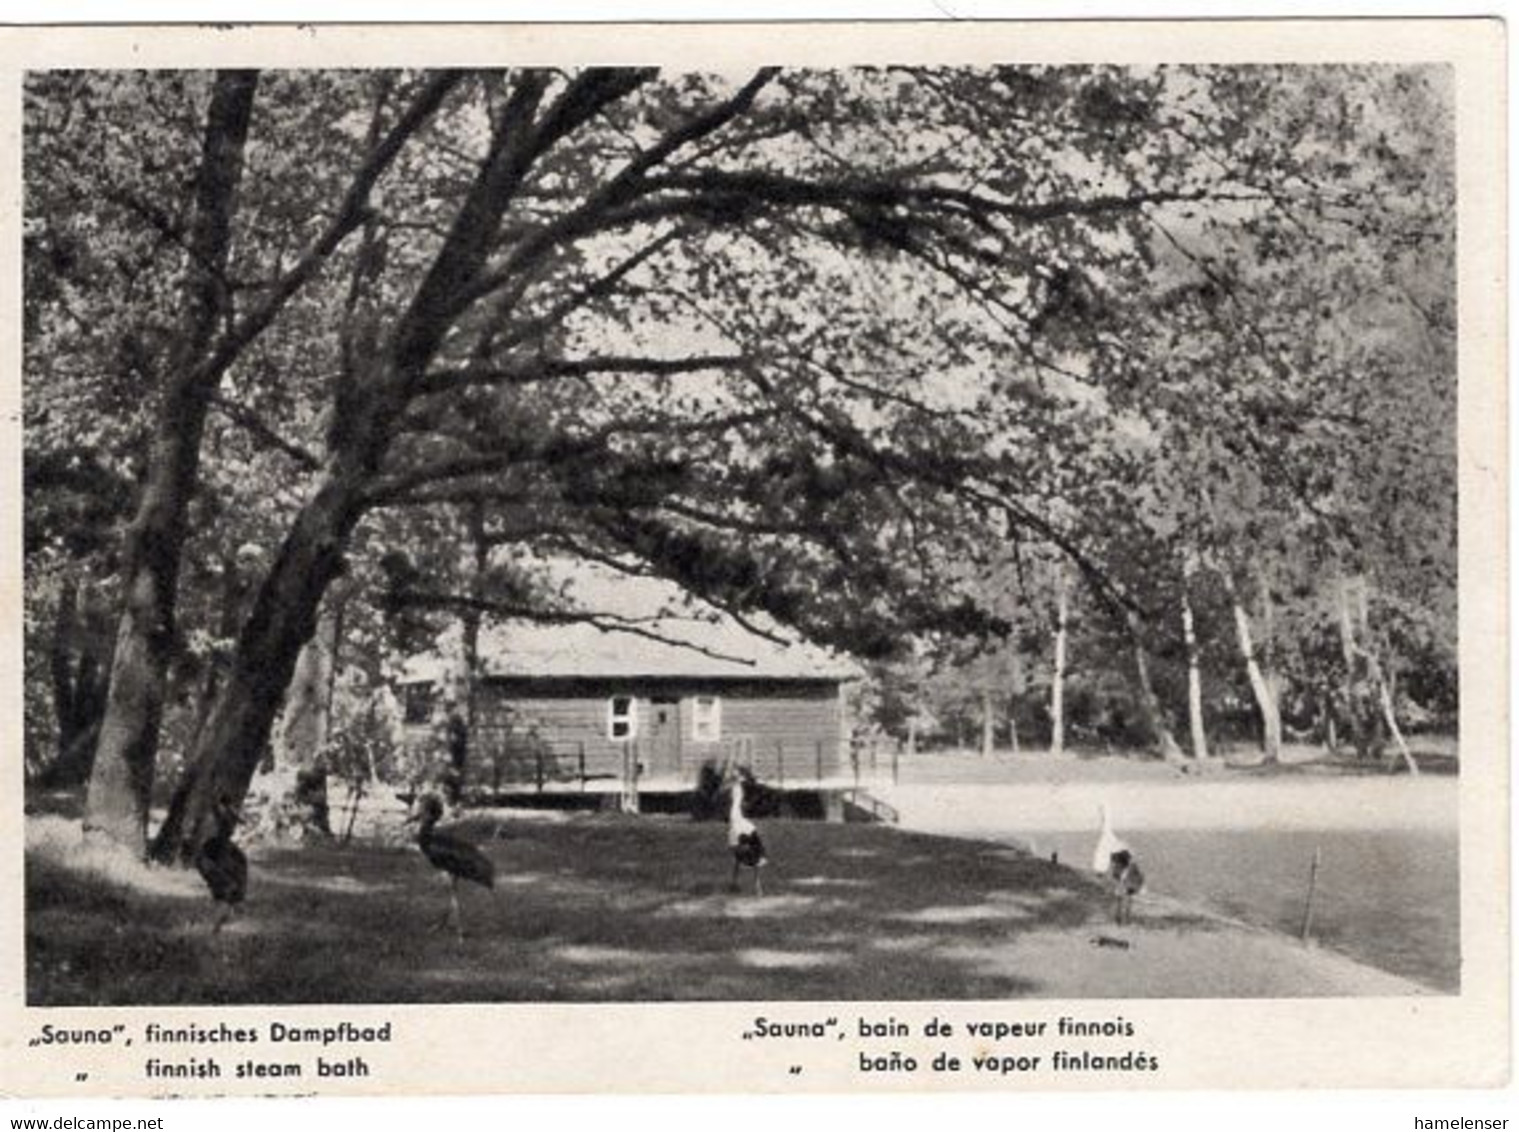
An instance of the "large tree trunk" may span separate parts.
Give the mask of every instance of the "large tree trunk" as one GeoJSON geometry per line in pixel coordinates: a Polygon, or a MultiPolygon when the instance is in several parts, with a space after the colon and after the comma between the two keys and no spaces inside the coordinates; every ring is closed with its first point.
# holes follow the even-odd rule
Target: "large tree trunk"
{"type": "Polygon", "coordinates": [[[1182,624],[1188,665],[1188,717],[1193,756],[1201,763],[1209,759],[1204,717],[1199,650],[1189,589],[1195,569],[1195,558],[1189,553],[1184,560],[1183,571],[1184,582],[1181,597],[1182,624]]]}
{"type": "Polygon", "coordinates": [[[1280,760],[1282,735],[1280,708],[1270,682],[1263,672],[1258,659],[1252,633],[1250,618],[1232,580],[1225,570],[1224,579],[1230,599],[1235,622],[1238,645],[1246,667],[1247,674],[1262,720],[1262,748],[1265,761],[1272,764],[1280,760]]]}
{"type": "MultiPolygon", "coordinates": [[[[471,296],[506,208],[542,145],[593,115],[602,101],[643,81],[642,73],[601,72],[573,83],[549,112],[543,135],[533,117],[551,76],[545,71],[523,71],[493,128],[488,154],[408,306],[381,345],[365,334],[349,339],[360,352],[345,362],[329,431],[330,467],[320,491],[302,508],[258,594],[240,637],[232,670],[211,717],[190,755],[189,769],[154,847],[158,858],[188,857],[209,832],[211,810],[223,796],[236,803],[244,797],[303,647],[312,636],[324,592],[341,571],[348,539],[363,513],[394,431],[447,333],[476,296],[471,296]]],[[[430,111],[422,99],[408,129],[415,129],[430,111]]],[[[440,100],[448,85],[435,86],[434,93],[440,100]]]]}
{"type": "Polygon", "coordinates": [[[1062,755],[1064,748],[1065,732],[1064,701],[1064,683],[1066,668],[1068,617],[1068,576],[1062,567],[1057,578],[1057,610],[1050,706],[1051,726],[1050,750],[1053,755],[1062,755]]]}
{"type": "Polygon", "coordinates": [[[302,649],[314,634],[323,594],[341,571],[345,545],[362,512],[359,476],[351,470],[331,472],[326,483],[298,516],[258,594],[242,632],[227,681],[189,759],[188,770],[154,845],[153,857],[163,861],[186,860],[207,833],[211,809],[222,796],[240,803],[258,765],[302,649]]]}
{"type": "MultiPolygon", "coordinates": [[[[241,553],[227,553],[221,564],[222,588],[214,633],[220,641],[232,641],[245,615],[250,579],[241,553]]],[[[214,650],[207,659],[205,672],[198,692],[194,720],[186,750],[193,749],[215,703],[230,663],[230,648],[214,650]]]]}
{"type": "Polygon", "coordinates": [[[108,701],[86,803],[85,827],[101,831],[139,853],[144,843],[157,746],[175,634],[174,619],[181,548],[186,535],[186,509],[194,485],[205,405],[182,395],[182,412],[165,414],[152,452],[149,475],[137,516],[127,536],[124,609],[118,626],[108,701]]]}
{"type": "Polygon", "coordinates": [[[86,802],[85,827],[103,832],[138,853],[144,846],[159,732],[174,641],[178,579],[189,503],[198,477],[201,439],[209,401],[222,370],[205,364],[223,307],[224,277],[231,244],[231,218],[257,82],[255,72],[224,72],[216,78],[209,108],[196,189],[195,209],[189,236],[182,326],[163,364],[167,385],[150,446],[140,502],[125,539],[122,608],[113,657],[108,701],[86,802]]]}
{"type": "MultiPolygon", "coordinates": [[[[299,513],[259,591],[240,637],[228,681],[188,760],[188,770],[154,845],[155,859],[188,859],[209,831],[211,811],[224,795],[236,804],[244,797],[288,688],[299,654],[315,631],[319,607],[329,585],[340,575],[348,539],[367,505],[365,493],[378,471],[394,430],[420,374],[425,370],[448,327],[448,314],[482,260],[481,243],[499,220],[499,214],[465,208],[388,343],[367,345],[365,356],[349,360],[350,385],[367,373],[363,397],[354,396],[337,412],[328,438],[333,450],[324,484],[299,513]]],[[[488,194],[494,187],[490,177],[482,177],[473,194],[488,194]]]]}
{"type": "MultiPolygon", "coordinates": [[[[182,325],[160,370],[167,378],[151,442],[140,502],[125,543],[122,611],[111,677],[111,696],[86,808],[86,827],[101,829],[138,850],[142,845],[172,643],[179,562],[189,499],[197,480],[200,441],[210,397],[224,373],[366,216],[369,191],[410,136],[429,118],[460,78],[448,71],[433,79],[357,171],[339,211],[308,251],[222,340],[216,336],[224,321],[233,208],[257,83],[257,72],[222,72],[213,85],[188,237],[182,325]]],[[[460,283],[483,258],[500,213],[474,207],[450,235],[406,318],[408,361],[421,369],[447,327],[451,303],[457,303],[460,283]]],[[[188,780],[182,780],[173,813],[181,811],[188,780]]],[[[194,750],[202,752],[204,731],[194,750]]]]}
{"type": "Polygon", "coordinates": [[[77,581],[71,577],[64,580],[55,617],[50,664],[57,731],[55,753],[40,775],[41,785],[53,789],[78,787],[88,781],[93,767],[100,726],[108,695],[107,674],[111,665],[108,656],[99,655],[103,650],[93,621],[88,598],[81,598],[77,581]]]}

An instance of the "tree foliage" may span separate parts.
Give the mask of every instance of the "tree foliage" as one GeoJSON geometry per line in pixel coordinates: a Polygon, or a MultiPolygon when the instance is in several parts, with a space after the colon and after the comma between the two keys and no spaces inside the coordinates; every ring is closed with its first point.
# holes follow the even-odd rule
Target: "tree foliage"
{"type": "MultiPolygon", "coordinates": [[[[189,441],[176,489],[159,495],[181,525],[166,644],[149,659],[174,687],[200,689],[170,841],[196,839],[209,798],[245,789],[297,658],[336,579],[413,636],[438,615],[564,617],[575,611],[533,579],[532,560],[569,558],[666,578],[759,631],[773,621],[876,660],[955,640],[1027,642],[1029,599],[1008,608],[998,584],[1021,552],[1075,563],[1098,613],[1165,657],[1183,545],[1210,547],[1220,570],[1244,555],[1272,587],[1326,554],[1376,585],[1432,641],[1451,625],[1452,503],[1449,80],[1433,68],[888,68],[719,75],[611,69],[444,73],[276,72],[257,77],[236,179],[209,180],[225,74],[39,73],[27,81],[27,459],[93,476],[81,529],[143,519],[152,504],[156,435],[189,441]],[[185,432],[185,388],[206,424],[185,432]],[[213,263],[204,252],[216,222],[225,228],[213,263]]],[[[124,556],[101,573],[131,579],[134,542],[106,537],[124,556]]]]}

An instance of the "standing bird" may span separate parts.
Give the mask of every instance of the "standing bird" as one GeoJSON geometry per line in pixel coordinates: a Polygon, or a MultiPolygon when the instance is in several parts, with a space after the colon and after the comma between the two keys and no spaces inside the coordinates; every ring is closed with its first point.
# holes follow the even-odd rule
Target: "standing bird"
{"type": "Polygon", "coordinates": [[[1115,900],[1114,919],[1121,924],[1130,922],[1133,897],[1144,888],[1144,876],[1132,848],[1114,833],[1106,805],[1102,803],[1099,807],[1101,819],[1101,827],[1094,852],[1092,866],[1093,871],[1108,878],[1113,885],[1115,900]]]}
{"type": "Polygon", "coordinates": [[[459,940],[464,940],[458,897],[458,883],[461,879],[471,881],[490,889],[494,888],[495,871],[492,861],[476,847],[456,834],[436,831],[435,827],[443,813],[443,805],[435,795],[427,795],[420,800],[418,812],[407,820],[421,822],[416,842],[430,864],[447,875],[450,883],[450,909],[438,926],[445,924],[452,918],[459,940]]]}
{"type": "Polygon", "coordinates": [[[737,892],[740,866],[746,866],[754,870],[756,896],[763,896],[760,869],[769,863],[757,826],[743,815],[744,788],[746,784],[754,784],[752,773],[746,768],[740,768],[730,781],[730,808],[728,826],[728,844],[733,857],[733,871],[729,889],[737,892]]]}
{"type": "Polygon", "coordinates": [[[1099,805],[1101,825],[1092,860],[1092,872],[1105,874],[1109,871],[1112,854],[1123,851],[1129,851],[1129,846],[1114,833],[1106,803],[1099,805]]]}
{"type": "Polygon", "coordinates": [[[194,864],[207,884],[214,901],[225,908],[211,930],[218,933],[247,894],[247,860],[245,855],[232,841],[233,829],[241,818],[229,798],[223,794],[212,809],[213,833],[201,845],[194,855],[194,864]]]}
{"type": "Polygon", "coordinates": [[[1110,863],[1109,876],[1113,883],[1115,899],[1114,919],[1117,924],[1127,924],[1131,921],[1133,897],[1143,889],[1145,881],[1143,873],[1132,852],[1126,848],[1113,854],[1110,863]]]}

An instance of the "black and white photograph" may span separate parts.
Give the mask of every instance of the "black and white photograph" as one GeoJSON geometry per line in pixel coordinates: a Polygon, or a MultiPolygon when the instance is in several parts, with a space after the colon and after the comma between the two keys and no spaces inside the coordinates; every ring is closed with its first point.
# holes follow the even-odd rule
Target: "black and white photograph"
{"type": "MultiPolygon", "coordinates": [[[[1051,1088],[1072,1068],[1145,1070],[1144,1008],[1336,1009],[1361,1020],[1457,1017],[1506,978],[1507,861],[1489,837],[1507,804],[1506,690],[1472,679],[1472,653],[1506,654],[1505,455],[1490,433],[1465,431],[1473,404],[1502,417],[1506,377],[1469,313],[1503,306],[1461,277],[1473,181],[1457,159],[1465,75],[1442,52],[1248,59],[1024,52],[1013,34],[964,50],[841,52],[836,62],[710,28],[711,52],[639,52],[467,51],[467,63],[206,51],[204,61],[15,59],[19,541],[16,836],[23,1034],[80,1047],[104,1017],[133,1035],[127,1092],[231,1088],[232,1056],[193,1037],[250,1009],[265,1042],[301,1032],[283,1008],[315,1008],[358,1033],[404,1017],[366,1008],[470,1007],[512,1029],[535,1007],[745,1005],[727,1038],[746,1051],[818,1036],[863,1085],[914,1060],[873,1039],[922,1034],[928,1016],[1007,1020],[990,1046],[1051,1088]]],[[[291,1050],[267,1060],[264,1088],[319,1088],[291,1050]]]]}

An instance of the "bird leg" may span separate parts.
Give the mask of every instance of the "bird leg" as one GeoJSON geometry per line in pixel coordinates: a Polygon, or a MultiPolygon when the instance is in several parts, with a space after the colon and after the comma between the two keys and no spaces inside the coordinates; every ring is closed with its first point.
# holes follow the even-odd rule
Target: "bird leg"
{"type": "Polygon", "coordinates": [[[458,889],[458,877],[451,877],[450,897],[452,917],[453,916],[458,941],[462,942],[464,938],[461,913],[457,895],[458,889]]]}
{"type": "MultiPolygon", "coordinates": [[[[450,907],[445,909],[443,913],[432,925],[430,930],[437,931],[449,926],[452,913],[452,895],[450,907]]],[[[450,884],[453,885],[453,880],[450,876],[450,884]]]]}
{"type": "Polygon", "coordinates": [[[1132,894],[1127,891],[1126,887],[1121,884],[1115,893],[1114,919],[1117,924],[1123,925],[1129,923],[1132,917],[1132,894]]]}
{"type": "Polygon", "coordinates": [[[234,912],[233,906],[229,906],[225,907],[217,919],[212,928],[212,934],[218,934],[231,918],[234,912]]]}
{"type": "Polygon", "coordinates": [[[757,865],[754,869],[755,885],[755,896],[763,896],[762,879],[761,869],[757,865]]]}
{"type": "Polygon", "coordinates": [[[737,892],[739,889],[739,877],[740,865],[739,861],[735,858],[733,864],[733,868],[729,886],[729,892],[737,892]]]}

